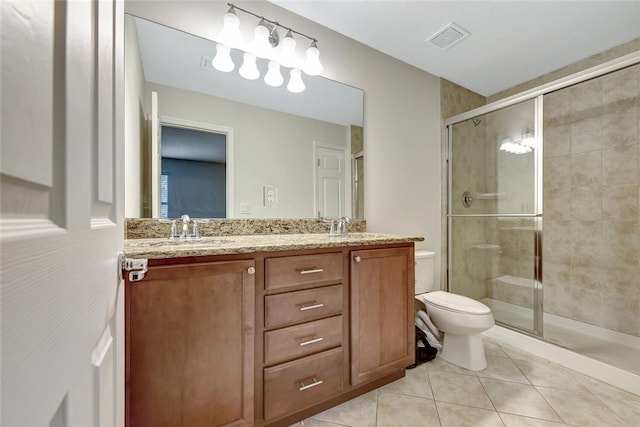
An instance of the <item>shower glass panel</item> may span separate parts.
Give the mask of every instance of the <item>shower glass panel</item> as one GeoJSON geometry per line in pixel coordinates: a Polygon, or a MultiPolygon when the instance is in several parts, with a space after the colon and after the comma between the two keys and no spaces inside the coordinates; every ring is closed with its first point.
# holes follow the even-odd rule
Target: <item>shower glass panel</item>
{"type": "Polygon", "coordinates": [[[450,291],[481,301],[490,307],[498,323],[537,334],[542,333],[539,305],[541,301],[540,264],[541,233],[540,173],[541,147],[539,143],[538,108],[537,98],[523,102],[448,126],[449,144],[449,202],[448,211],[449,265],[448,286],[450,291]]]}

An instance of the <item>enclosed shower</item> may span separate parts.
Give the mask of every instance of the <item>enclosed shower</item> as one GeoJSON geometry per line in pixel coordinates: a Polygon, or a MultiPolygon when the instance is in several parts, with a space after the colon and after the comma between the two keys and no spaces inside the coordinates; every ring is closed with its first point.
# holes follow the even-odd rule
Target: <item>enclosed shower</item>
{"type": "Polygon", "coordinates": [[[447,222],[448,271],[447,282],[449,291],[479,300],[490,307],[498,324],[529,334],[632,373],[640,374],[640,137],[640,65],[636,56],[634,60],[619,61],[460,115],[446,121],[448,193],[447,222]]]}

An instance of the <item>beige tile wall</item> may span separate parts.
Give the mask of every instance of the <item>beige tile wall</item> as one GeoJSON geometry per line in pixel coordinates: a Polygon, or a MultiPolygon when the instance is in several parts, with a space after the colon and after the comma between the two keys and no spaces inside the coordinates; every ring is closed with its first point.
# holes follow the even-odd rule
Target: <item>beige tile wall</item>
{"type": "MultiPolygon", "coordinates": [[[[486,98],[481,95],[447,80],[440,78],[441,108],[441,129],[444,129],[443,120],[486,104],[486,98]]],[[[447,167],[445,157],[445,136],[443,131],[441,141],[441,168],[442,172],[441,189],[442,198],[441,213],[441,229],[442,233],[441,260],[441,289],[446,289],[446,274],[448,262],[447,231],[447,167]]]]}
{"type": "Polygon", "coordinates": [[[640,337],[640,157],[639,153],[640,115],[640,64],[544,96],[544,219],[543,274],[545,311],[640,337]]]}

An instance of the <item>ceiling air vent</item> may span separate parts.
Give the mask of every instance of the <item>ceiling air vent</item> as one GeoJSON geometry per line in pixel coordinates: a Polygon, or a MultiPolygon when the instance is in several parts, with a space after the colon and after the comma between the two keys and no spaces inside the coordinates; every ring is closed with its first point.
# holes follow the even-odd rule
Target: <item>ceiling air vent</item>
{"type": "Polygon", "coordinates": [[[451,22],[426,40],[442,50],[446,50],[468,37],[471,34],[456,24],[451,22]]]}

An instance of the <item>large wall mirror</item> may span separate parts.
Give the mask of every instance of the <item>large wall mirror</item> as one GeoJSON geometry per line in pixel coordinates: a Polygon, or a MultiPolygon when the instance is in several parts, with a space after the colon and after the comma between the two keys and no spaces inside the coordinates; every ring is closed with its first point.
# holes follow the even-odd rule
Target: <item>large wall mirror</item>
{"type": "MultiPolygon", "coordinates": [[[[364,219],[363,96],[363,90],[321,77],[302,76],[306,87],[303,93],[289,93],[284,85],[277,88],[267,86],[261,78],[253,81],[244,79],[236,72],[243,52],[231,51],[237,68],[229,73],[218,72],[210,65],[216,51],[216,42],[126,14],[125,29],[125,217],[176,217],[184,213],[193,217],[224,218],[295,218],[348,216],[364,219]]],[[[258,62],[263,77],[267,64],[258,62]]]]}

